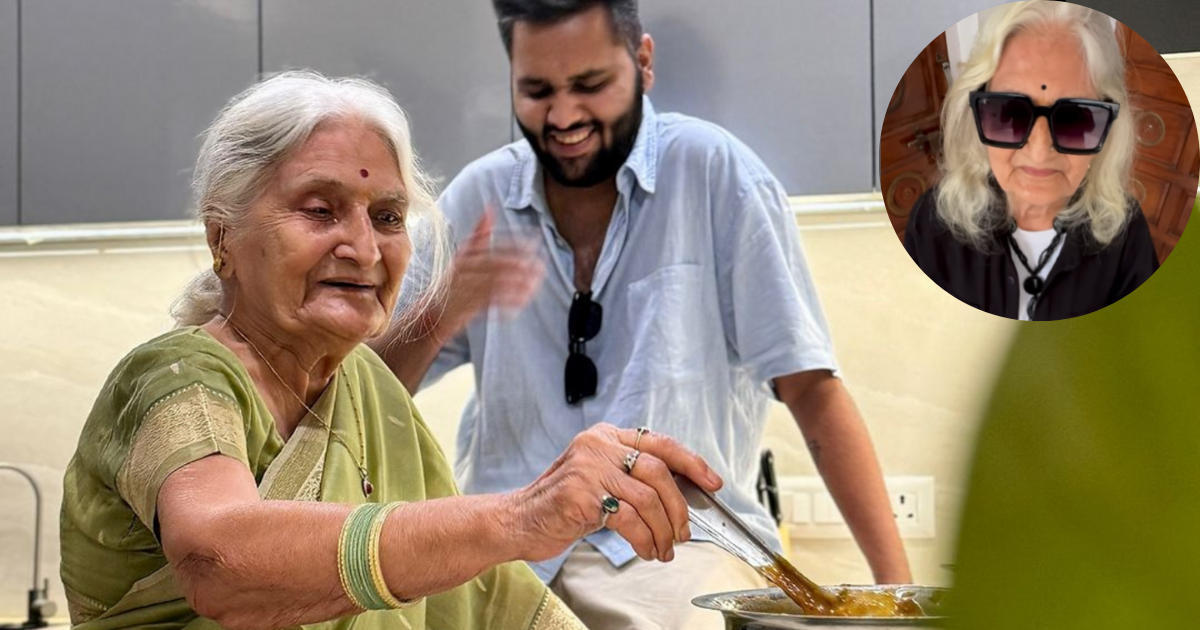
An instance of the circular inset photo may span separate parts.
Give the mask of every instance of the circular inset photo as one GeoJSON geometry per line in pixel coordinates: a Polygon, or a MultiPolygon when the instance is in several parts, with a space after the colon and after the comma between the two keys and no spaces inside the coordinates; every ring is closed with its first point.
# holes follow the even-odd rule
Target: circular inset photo
{"type": "Polygon", "coordinates": [[[881,188],[889,217],[913,262],[939,286],[964,303],[994,315],[1023,320],[1057,320],[1089,314],[1130,295],[1164,263],[1182,235],[1196,199],[1200,156],[1195,119],[1184,90],[1170,67],[1146,40],[1113,18],[1083,6],[1064,2],[1030,1],[1001,5],[966,18],[939,36],[918,55],[895,88],[884,118],[880,143],[881,188]]]}

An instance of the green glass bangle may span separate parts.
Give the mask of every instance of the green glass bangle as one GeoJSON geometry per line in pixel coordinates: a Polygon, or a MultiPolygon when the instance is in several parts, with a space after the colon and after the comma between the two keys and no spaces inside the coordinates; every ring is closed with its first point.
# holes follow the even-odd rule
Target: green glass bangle
{"type": "Polygon", "coordinates": [[[349,515],[344,523],[339,544],[339,572],[344,590],[351,601],[361,608],[367,610],[386,610],[391,608],[375,587],[371,566],[371,533],[372,525],[378,515],[389,508],[390,504],[368,503],[356,507],[349,515]]]}

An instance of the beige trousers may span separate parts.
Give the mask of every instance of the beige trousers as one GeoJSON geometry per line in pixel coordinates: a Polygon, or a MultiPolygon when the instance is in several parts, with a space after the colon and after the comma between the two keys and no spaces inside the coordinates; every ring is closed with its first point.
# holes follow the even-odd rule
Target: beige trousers
{"type": "Polygon", "coordinates": [[[724,630],[725,624],[721,613],[701,609],[691,604],[693,598],[704,594],[766,587],[766,582],[747,565],[710,543],[694,542],[675,546],[675,560],[668,563],[650,562],[636,558],[621,568],[616,568],[591,545],[582,542],[573,550],[559,574],[549,583],[552,589],[591,630],[724,630]]]}

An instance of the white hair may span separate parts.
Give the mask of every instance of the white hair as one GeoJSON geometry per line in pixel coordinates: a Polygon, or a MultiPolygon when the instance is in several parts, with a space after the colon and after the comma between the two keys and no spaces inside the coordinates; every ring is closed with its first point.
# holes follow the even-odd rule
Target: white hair
{"type": "MultiPolygon", "coordinates": [[[[394,155],[409,202],[407,226],[415,247],[410,269],[419,268],[419,274],[408,273],[402,284],[407,306],[399,313],[404,329],[416,322],[414,316],[441,299],[449,247],[444,217],[437,205],[433,183],[423,170],[414,151],[407,116],[385,88],[363,78],[331,78],[308,70],[279,73],[253,86],[231,99],[207,131],[195,168],[193,187],[200,219],[208,229],[214,225],[228,233],[242,224],[251,205],[267,187],[283,161],[303,144],[319,124],[332,119],[355,118],[374,128],[394,155]]],[[[193,279],[172,306],[172,314],[179,325],[201,325],[216,316],[224,295],[221,281],[213,271],[206,270],[193,279]]]]}
{"type": "Polygon", "coordinates": [[[991,171],[986,148],[979,139],[969,102],[969,93],[988,83],[997,70],[1004,47],[1014,34],[1033,29],[1065,31],[1076,38],[1098,96],[1119,104],[1120,111],[1109,132],[1102,150],[1094,157],[1077,194],[1057,217],[1066,226],[1087,224],[1095,241],[1102,246],[1111,242],[1124,230],[1132,206],[1126,193],[1135,149],[1133,122],[1135,115],[1130,105],[1124,79],[1124,61],[1110,18],[1097,11],[1070,3],[1033,0],[1005,5],[981,29],[975,46],[960,75],[949,89],[942,112],[943,148],[936,204],[939,217],[949,226],[956,239],[982,250],[988,249],[989,235],[1009,220],[1007,213],[999,214],[990,209],[1007,205],[989,183],[991,171]]]}

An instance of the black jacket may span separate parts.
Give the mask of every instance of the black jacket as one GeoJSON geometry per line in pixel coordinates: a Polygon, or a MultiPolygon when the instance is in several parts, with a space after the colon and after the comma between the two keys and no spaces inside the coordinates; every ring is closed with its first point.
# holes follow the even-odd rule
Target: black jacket
{"type": "MultiPolygon", "coordinates": [[[[1103,249],[1094,241],[1086,224],[1068,229],[1062,249],[1035,307],[1033,320],[1052,320],[1070,318],[1096,311],[1121,299],[1141,285],[1159,266],[1146,220],[1137,202],[1132,200],[1131,217],[1124,231],[1103,249]]],[[[1017,319],[1020,298],[1016,267],[1007,243],[1006,227],[991,234],[992,244],[987,253],[958,241],[936,212],[936,187],[924,192],[911,212],[903,244],[913,260],[927,276],[948,293],[969,305],[992,314],[1017,319]]]]}

